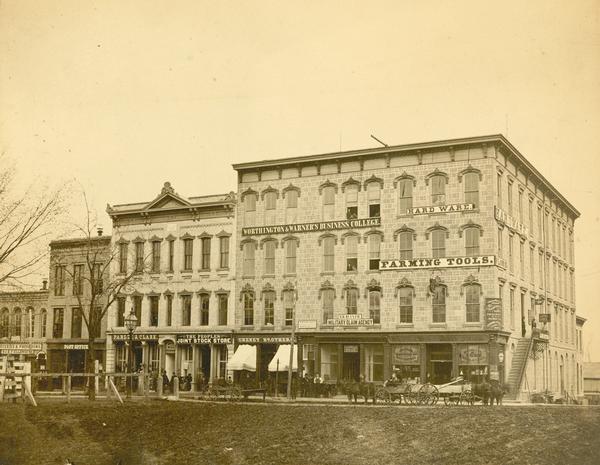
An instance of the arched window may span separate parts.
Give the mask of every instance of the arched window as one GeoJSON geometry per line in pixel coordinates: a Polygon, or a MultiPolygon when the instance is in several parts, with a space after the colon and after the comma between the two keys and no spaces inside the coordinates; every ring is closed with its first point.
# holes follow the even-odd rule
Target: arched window
{"type": "MultiPolygon", "coordinates": [[[[264,243],[264,257],[265,261],[264,266],[264,274],[269,275],[275,275],[275,257],[276,241],[273,240],[269,240],[264,243]]],[[[250,276],[254,274],[253,270],[252,273],[248,274],[250,276]]],[[[246,246],[249,244],[245,244],[245,248],[246,246]]],[[[246,255],[243,256],[246,258],[246,255]]]]}
{"type": "Polygon", "coordinates": [[[447,291],[446,286],[442,284],[437,283],[433,285],[432,289],[430,289],[432,297],[432,323],[446,323],[446,301],[447,291]]]}
{"type": "Polygon", "coordinates": [[[335,241],[335,237],[331,236],[327,236],[322,239],[323,249],[323,272],[334,272],[334,259],[335,241]]]}
{"type": "Polygon", "coordinates": [[[286,224],[294,224],[297,220],[298,203],[299,191],[296,189],[290,189],[284,192],[285,197],[286,209],[286,224]]]}
{"type": "Polygon", "coordinates": [[[200,325],[205,326],[209,325],[210,301],[210,295],[207,293],[201,293],[200,296],[200,325]]]}
{"type": "Polygon", "coordinates": [[[367,192],[368,204],[368,214],[369,218],[380,217],[381,190],[381,185],[377,182],[369,182],[366,187],[367,192]]]}
{"type": "Polygon", "coordinates": [[[255,221],[255,216],[257,197],[257,193],[253,191],[244,193],[242,199],[244,206],[244,225],[252,225],[255,221]]]}
{"type": "Polygon", "coordinates": [[[335,199],[336,187],[331,185],[327,185],[322,188],[322,217],[323,221],[326,221],[334,219],[335,211],[335,199]]]}
{"type": "Polygon", "coordinates": [[[248,277],[254,276],[255,272],[255,252],[256,244],[253,242],[247,242],[243,244],[243,275],[248,277]]]}
{"type": "Polygon", "coordinates": [[[47,311],[46,309],[42,309],[40,316],[40,335],[41,339],[46,337],[47,317],[47,311]]]}
{"type": "Polygon", "coordinates": [[[440,229],[436,229],[431,232],[432,242],[432,258],[442,258],[446,256],[445,245],[446,231],[440,229]]]}
{"type": "Polygon", "coordinates": [[[264,311],[264,324],[267,326],[274,326],[274,312],[275,292],[271,291],[267,291],[263,293],[264,311]]]}
{"type": "Polygon", "coordinates": [[[29,307],[26,311],[25,316],[25,332],[24,337],[31,338],[35,337],[34,330],[35,332],[35,313],[33,308],[29,307]]]}
{"type": "Polygon", "coordinates": [[[464,230],[465,242],[465,252],[466,256],[475,256],[479,255],[480,251],[479,242],[480,232],[480,228],[470,227],[464,230]]]}
{"type": "Polygon", "coordinates": [[[398,215],[406,215],[409,209],[413,208],[413,179],[403,179],[398,182],[398,215]]]}
{"type": "Polygon", "coordinates": [[[398,237],[399,245],[399,249],[400,259],[413,259],[413,241],[414,233],[411,231],[404,231],[399,233],[398,237]]]}
{"type": "Polygon", "coordinates": [[[480,317],[481,287],[477,284],[469,284],[464,287],[466,303],[466,323],[475,322],[480,322],[480,317]]]}
{"type": "Polygon", "coordinates": [[[292,326],[294,313],[295,297],[295,290],[284,290],[282,293],[283,302],[284,306],[284,322],[285,326],[292,326]]]}
{"type": "Polygon", "coordinates": [[[473,203],[475,208],[478,208],[479,204],[479,174],[476,172],[467,172],[464,176],[464,185],[465,203],[473,203]]]}
{"type": "MultiPolygon", "coordinates": [[[[369,265],[369,270],[379,270],[380,253],[382,237],[381,234],[373,233],[368,235],[368,243],[369,265]]],[[[368,185],[376,184],[377,183],[372,183],[368,185]]]]}
{"type": "Polygon", "coordinates": [[[346,302],[346,314],[357,314],[357,308],[359,293],[358,289],[352,280],[349,280],[347,284],[344,286],[344,290],[346,302]]]}
{"type": "Polygon", "coordinates": [[[441,205],[445,204],[445,195],[446,177],[442,175],[435,175],[430,177],[431,187],[431,196],[433,205],[441,205]]]}
{"type": "Polygon", "coordinates": [[[348,220],[357,219],[358,217],[358,192],[359,184],[350,184],[345,187],[346,217],[348,220]]]}
{"type": "Polygon", "coordinates": [[[246,292],[243,294],[244,308],[244,325],[248,326],[252,326],[254,323],[254,295],[250,292],[246,292]]]}
{"type": "Polygon", "coordinates": [[[182,306],[181,311],[181,326],[191,326],[191,295],[187,294],[182,296],[181,303],[182,306]]]}
{"type": "Polygon", "coordinates": [[[14,326],[13,335],[15,336],[19,336],[19,338],[22,334],[22,313],[20,308],[16,308],[13,313],[13,328],[14,326]]]}
{"type": "Polygon", "coordinates": [[[413,324],[413,308],[414,288],[407,286],[398,288],[399,308],[399,322],[402,324],[413,324]]]}
{"type": "Polygon", "coordinates": [[[296,257],[298,244],[298,240],[293,238],[284,240],[285,258],[285,274],[296,274],[296,257]]]}
{"type": "Polygon", "coordinates": [[[264,207],[265,211],[264,222],[266,224],[275,224],[276,209],[277,197],[278,195],[276,191],[270,190],[264,193],[264,207]]]}
{"type": "Polygon", "coordinates": [[[369,290],[369,311],[370,317],[373,321],[374,324],[380,324],[381,298],[381,291],[376,289],[371,289],[373,290],[369,290]]]}
{"type": "Polygon", "coordinates": [[[359,235],[350,235],[345,238],[346,252],[346,271],[353,272],[358,270],[358,243],[359,235]]]}
{"type": "Polygon", "coordinates": [[[5,338],[9,336],[9,328],[10,322],[9,315],[9,311],[7,308],[3,308],[0,313],[0,338],[5,338]]]}
{"type": "Polygon", "coordinates": [[[321,290],[322,307],[323,315],[323,324],[328,324],[328,320],[333,319],[334,317],[334,307],[335,291],[332,287],[328,287],[321,290]]]}

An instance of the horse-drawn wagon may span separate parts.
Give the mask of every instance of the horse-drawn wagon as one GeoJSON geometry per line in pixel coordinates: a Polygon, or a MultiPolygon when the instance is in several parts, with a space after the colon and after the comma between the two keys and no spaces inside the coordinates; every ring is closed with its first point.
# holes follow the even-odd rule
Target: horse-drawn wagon
{"type": "Polygon", "coordinates": [[[402,382],[378,387],[375,394],[376,399],[388,403],[395,403],[413,405],[436,405],[441,397],[444,401],[445,405],[460,405],[458,404],[472,405],[476,401],[482,399],[473,393],[471,384],[465,383],[462,377],[458,377],[448,383],[437,385],[429,383],[404,383],[402,382]]]}

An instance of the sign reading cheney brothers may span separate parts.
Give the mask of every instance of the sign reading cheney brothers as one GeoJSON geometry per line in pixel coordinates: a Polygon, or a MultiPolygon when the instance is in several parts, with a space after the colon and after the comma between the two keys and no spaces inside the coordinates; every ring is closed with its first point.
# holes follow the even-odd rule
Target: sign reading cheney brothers
{"type": "Polygon", "coordinates": [[[343,315],[339,315],[336,319],[328,319],[327,322],[328,325],[339,326],[373,326],[373,319],[367,318],[363,318],[361,314],[347,314],[343,315]]]}
{"type": "Polygon", "coordinates": [[[417,207],[409,208],[405,211],[407,215],[414,215],[436,213],[445,213],[467,211],[474,210],[474,204],[470,203],[463,204],[453,204],[434,206],[417,207]]]}
{"type": "Polygon", "coordinates": [[[372,218],[345,220],[324,222],[280,225],[250,227],[242,228],[242,235],[260,235],[283,234],[293,233],[316,232],[345,229],[372,227],[381,226],[381,220],[378,216],[372,218]]]}
{"type": "Polygon", "coordinates": [[[486,327],[486,329],[491,330],[501,330],[502,328],[503,315],[502,302],[502,298],[486,298],[485,301],[486,327]]]}
{"type": "Polygon", "coordinates": [[[386,260],[381,260],[379,264],[379,270],[385,270],[416,269],[425,268],[438,268],[455,267],[478,266],[491,266],[495,264],[495,255],[487,256],[452,257],[438,258],[426,258],[408,259],[386,260]]]}

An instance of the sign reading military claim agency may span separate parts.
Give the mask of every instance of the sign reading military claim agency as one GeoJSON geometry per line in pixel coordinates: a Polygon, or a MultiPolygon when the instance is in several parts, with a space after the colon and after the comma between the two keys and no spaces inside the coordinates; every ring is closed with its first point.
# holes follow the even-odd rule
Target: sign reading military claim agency
{"type": "Polygon", "coordinates": [[[242,228],[242,235],[246,236],[253,235],[260,235],[283,234],[311,232],[319,232],[344,229],[348,229],[372,227],[376,227],[381,225],[381,220],[378,216],[371,218],[346,220],[323,222],[282,225],[252,227],[242,228]]]}
{"type": "Polygon", "coordinates": [[[334,319],[328,319],[327,322],[328,325],[337,326],[373,326],[373,319],[367,318],[363,318],[361,314],[346,314],[340,315],[334,319]]]}
{"type": "Polygon", "coordinates": [[[450,257],[440,258],[425,258],[409,259],[387,260],[380,260],[379,267],[380,270],[401,270],[412,269],[435,268],[451,268],[473,266],[491,266],[495,265],[495,255],[487,256],[450,257]]]}
{"type": "Polygon", "coordinates": [[[463,204],[452,204],[435,206],[415,207],[407,209],[406,214],[409,215],[432,214],[433,213],[445,213],[467,211],[474,210],[475,205],[471,203],[467,203],[463,204]]]}

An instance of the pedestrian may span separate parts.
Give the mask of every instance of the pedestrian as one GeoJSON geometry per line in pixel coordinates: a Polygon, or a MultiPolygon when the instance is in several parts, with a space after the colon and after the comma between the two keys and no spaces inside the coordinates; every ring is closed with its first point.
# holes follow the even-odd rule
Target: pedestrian
{"type": "Polygon", "coordinates": [[[315,376],[313,381],[314,383],[315,396],[319,397],[321,396],[322,386],[323,380],[318,373],[315,376]]]}
{"type": "Polygon", "coordinates": [[[162,372],[162,377],[163,393],[165,393],[166,394],[169,390],[169,384],[170,384],[168,376],[166,370],[163,369],[162,372]]]}

